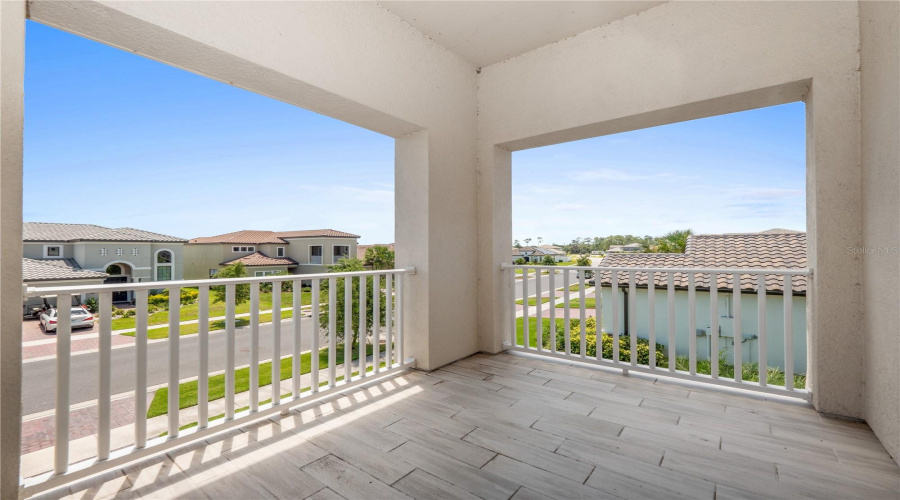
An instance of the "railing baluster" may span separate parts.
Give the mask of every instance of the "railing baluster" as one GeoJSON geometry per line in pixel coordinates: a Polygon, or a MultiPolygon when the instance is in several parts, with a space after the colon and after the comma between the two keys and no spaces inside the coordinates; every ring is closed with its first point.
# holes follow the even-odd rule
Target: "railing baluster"
{"type": "Polygon", "coordinates": [[[112,292],[100,292],[99,297],[99,308],[98,312],[99,328],[99,386],[98,409],[98,432],[97,436],[98,450],[98,460],[105,460],[109,458],[110,446],[111,406],[111,318],[112,292]]]}
{"type": "Polygon", "coordinates": [[[539,352],[543,349],[542,343],[543,329],[543,309],[541,279],[541,275],[542,269],[536,269],[535,286],[536,310],[536,347],[539,352]]]}
{"type": "Polygon", "coordinates": [[[709,338],[710,346],[708,355],[710,361],[711,377],[717,380],[719,373],[718,348],[718,286],[717,282],[718,278],[718,273],[710,273],[709,293],[710,297],[710,327],[709,338]]]}
{"type": "Polygon", "coordinates": [[[741,319],[741,292],[740,273],[733,273],[732,302],[733,341],[734,346],[733,351],[734,381],[740,383],[742,379],[742,345],[743,339],[741,319]]]}
{"type": "Polygon", "coordinates": [[[637,363],[637,332],[636,325],[637,321],[636,314],[636,275],[635,271],[629,271],[629,298],[628,305],[629,309],[628,324],[625,326],[628,331],[630,346],[630,364],[634,367],[637,363]]]}
{"type": "Polygon", "coordinates": [[[617,364],[620,361],[619,346],[620,331],[619,318],[619,301],[618,272],[614,270],[611,273],[611,291],[612,323],[611,339],[612,345],[612,361],[617,364]]]}
{"type": "Polygon", "coordinates": [[[689,373],[696,376],[697,352],[696,339],[697,335],[696,328],[696,299],[695,274],[692,272],[688,274],[688,316],[689,360],[689,373]]]}
{"type": "MultiPolygon", "coordinates": [[[[292,399],[296,400],[300,398],[302,393],[301,374],[301,348],[302,330],[301,326],[303,317],[302,310],[302,280],[294,280],[292,283],[292,319],[293,340],[292,347],[292,399]]],[[[318,321],[314,317],[313,322],[318,321]]]]}
{"type": "Polygon", "coordinates": [[[398,363],[403,364],[405,360],[404,356],[405,352],[404,347],[403,328],[404,324],[403,311],[403,307],[404,301],[403,297],[405,276],[401,274],[396,276],[396,329],[397,357],[398,363]]]}
{"type": "Polygon", "coordinates": [[[564,318],[564,343],[566,355],[571,355],[570,310],[570,270],[564,270],[563,272],[564,280],[563,278],[564,284],[563,296],[564,306],[563,312],[564,318]]]}
{"type": "Polygon", "coordinates": [[[56,394],[54,470],[56,474],[64,474],[68,469],[69,443],[70,381],[71,344],[71,312],[72,296],[68,294],[58,294],[57,299],[56,358],[56,394]]]}
{"type": "Polygon", "coordinates": [[[529,349],[530,345],[529,311],[528,276],[529,268],[523,268],[522,287],[522,299],[523,313],[522,317],[523,325],[523,346],[529,349]]]}
{"type": "Polygon", "coordinates": [[[209,339],[209,285],[203,285],[198,287],[198,329],[199,351],[198,396],[198,427],[201,429],[208,427],[208,405],[209,339]]]}
{"type": "Polygon", "coordinates": [[[675,295],[674,282],[675,272],[667,272],[667,292],[668,336],[668,368],[670,372],[674,372],[676,368],[677,347],[675,329],[675,295]]]}
{"type": "Polygon", "coordinates": [[[580,357],[585,358],[586,356],[586,316],[585,299],[586,295],[585,291],[586,287],[585,286],[586,270],[583,269],[579,271],[579,306],[580,320],[579,324],[580,328],[580,357]]]}
{"type": "Polygon", "coordinates": [[[794,376],[793,357],[793,328],[792,319],[793,315],[792,306],[792,275],[784,274],[783,281],[784,331],[784,357],[785,389],[792,392],[794,388],[793,380],[794,376]]]}
{"type": "Polygon", "coordinates": [[[225,285],[226,297],[226,350],[225,357],[226,361],[225,374],[225,402],[226,420],[230,420],[234,419],[235,409],[234,405],[235,401],[235,315],[236,285],[232,284],[225,285]]]}
{"type": "Polygon", "coordinates": [[[260,297],[259,282],[250,283],[250,353],[249,382],[250,412],[253,413],[257,412],[259,408],[259,344],[259,307],[260,297]]]}
{"type": "Polygon", "coordinates": [[[180,386],[180,312],[180,288],[173,287],[168,289],[169,293],[169,322],[168,327],[169,361],[168,400],[168,439],[177,438],[179,433],[179,420],[180,402],[179,398],[180,386]]]}
{"type": "Polygon", "coordinates": [[[328,388],[334,387],[336,382],[336,318],[337,309],[336,298],[336,278],[329,278],[329,300],[328,309],[329,313],[328,330],[328,388]]]}
{"type": "Polygon", "coordinates": [[[766,328],[766,295],[765,274],[757,274],[757,280],[758,318],[757,317],[758,331],[758,361],[759,385],[763,387],[767,386],[767,351],[766,328]]]}
{"type": "Polygon", "coordinates": [[[656,368],[656,342],[655,319],[655,294],[656,290],[655,285],[655,272],[648,272],[648,283],[647,287],[648,301],[648,329],[649,351],[648,360],[650,368],[656,368]]]}
{"type": "Polygon", "coordinates": [[[381,320],[381,293],[380,274],[373,275],[373,288],[372,292],[373,296],[373,337],[372,341],[373,345],[373,372],[377,373],[381,371],[380,364],[380,354],[381,348],[380,344],[381,320]]]}
{"type": "Polygon", "coordinates": [[[555,279],[556,271],[552,269],[549,275],[548,289],[549,307],[550,337],[550,351],[555,354],[557,352],[556,341],[557,341],[556,334],[556,315],[555,310],[556,294],[555,279]]]}
{"type": "Polygon", "coordinates": [[[367,299],[368,289],[366,276],[359,276],[359,324],[358,333],[359,371],[360,377],[366,377],[367,363],[367,348],[366,344],[367,320],[367,299]]]}
{"type": "Polygon", "coordinates": [[[312,319],[310,370],[310,377],[311,381],[310,392],[312,394],[319,392],[319,340],[321,336],[320,329],[320,279],[312,279],[311,301],[312,311],[312,319]]]}
{"type": "Polygon", "coordinates": [[[272,341],[271,382],[272,406],[280,404],[281,388],[281,312],[282,282],[272,282],[272,326],[273,332],[272,341]]]}
{"type": "Polygon", "coordinates": [[[352,313],[353,299],[352,283],[353,279],[350,275],[344,278],[344,304],[345,308],[344,315],[344,328],[343,332],[344,356],[344,383],[349,383],[351,379],[352,369],[352,350],[353,342],[352,323],[353,317],[352,313]]]}
{"type": "Polygon", "coordinates": [[[385,304],[386,309],[385,316],[386,329],[385,334],[385,364],[388,369],[393,366],[393,274],[385,274],[386,287],[385,304]]]}
{"type": "Polygon", "coordinates": [[[595,328],[595,339],[597,343],[595,357],[597,359],[602,359],[602,310],[601,281],[600,270],[598,269],[593,271],[595,303],[595,317],[596,321],[595,328]]]}
{"type": "Polygon", "coordinates": [[[148,363],[148,290],[144,289],[135,290],[135,356],[136,360],[135,397],[135,448],[145,448],[147,435],[147,405],[148,363]]]}
{"type": "Polygon", "coordinates": [[[517,335],[517,306],[515,297],[516,283],[516,268],[508,268],[511,276],[511,285],[509,289],[509,293],[511,308],[510,322],[509,324],[510,346],[514,347],[518,346],[517,335]]]}

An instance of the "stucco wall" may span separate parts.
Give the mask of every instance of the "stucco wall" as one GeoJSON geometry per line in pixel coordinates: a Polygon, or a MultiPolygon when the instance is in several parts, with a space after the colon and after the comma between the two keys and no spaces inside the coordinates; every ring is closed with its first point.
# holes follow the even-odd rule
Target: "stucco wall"
{"type": "Polygon", "coordinates": [[[861,119],[863,246],[874,251],[863,255],[863,291],[866,358],[865,388],[866,394],[865,418],[895,460],[900,456],[900,299],[897,294],[900,277],[900,184],[900,69],[900,2],[860,2],[861,60],[861,119]]]}
{"type": "Polygon", "coordinates": [[[479,297],[479,327],[482,350],[501,350],[505,298],[509,293],[509,283],[502,279],[499,264],[507,259],[511,240],[510,209],[510,151],[799,100],[807,101],[808,123],[807,230],[810,242],[809,265],[815,273],[808,326],[818,341],[811,344],[810,380],[816,406],[825,412],[862,417],[863,340],[860,295],[860,258],[847,254],[845,248],[860,242],[859,136],[858,123],[858,20],[855,2],[672,2],[482,69],[479,79],[479,297]]]}
{"type": "Polygon", "coordinates": [[[416,266],[417,275],[406,277],[408,288],[404,310],[409,353],[422,368],[435,368],[478,350],[476,319],[476,269],[472,266],[446,265],[476,247],[475,143],[476,137],[476,71],[462,58],[435,43],[374,2],[189,2],[167,3],[141,2],[35,2],[29,5],[31,18],[351,123],[397,138],[398,151],[416,149],[413,153],[396,155],[396,260],[399,267],[416,266]]]}
{"type": "MultiPolygon", "coordinates": [[[[784,300],[782,295],[766,294],[766,346],[767,366],[783,369],[785,348],[784,341],[784,300]]],[[[792,307],[792,326],[794,374],[806,374],[807,368],[806,299],[802,296],[794,296],[791,301],[792,307]]],[[[674,297],[676,354],[689,356],[688,291],[675,290],[674,297]]],[[[733,317],[728,317],[726,299],[732,294],[719,292],[717,296],[720,332],[719,347],[729,361],[733,361],[733,346],[734,322],[733,317]]],[[[667,291],[656,289],[654,293],[655,332],[658,345],[668,345],[668,314],[667,291]]],[[[758,334],[758,297],[754,294],[741,294],[741,326],[743,335],[758,334]]],[[[646,289],[638,289],[636,296],[636,318],[629,317],[640,338],[649,338],[649,321],[647,293],[646,289]]],[[[710,324],[710,293],[699,290],[696,294],[696,329],[706,329],[710,324]]],[[[612,302],[610,297],[612,290],[604,286],[601,290],[601,329],[606,332],[612,332],[612,302]]],[[[759,342],[755,339],[747,339],[742,345],[742,358],[744,363],[758,363],[759,342]]],[[[697,337],[697,359],[709,359],[709,337],[697,337]]],[[[623,332],[627,296],[619,289],[619,331],[623,332]]]]}

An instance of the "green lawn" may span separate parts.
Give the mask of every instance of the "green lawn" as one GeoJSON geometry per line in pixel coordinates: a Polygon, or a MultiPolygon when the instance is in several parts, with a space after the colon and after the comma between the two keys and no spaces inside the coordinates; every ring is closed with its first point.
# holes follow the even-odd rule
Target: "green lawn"
{"type": "MultiPolygon", "coordinates": [[[[585,309],[592,309],[596,307],[596,299],[592,297],[585,299],[585,309]]],[[[574,299],[570,300],[569,305],[570,308],[580,308],[580,301],[579,297],[574,299]]],[[[557,308],[565,308],[565,303],[560,303],[555,306],[557,308]]]]}
{"type": "MultiPolygon", "coordinates": [[[[529,317],[529,347],[536,347],[537,331],[537,318],[529,317]]],[[[516,337],[517,345],[521,345],[524,337],[523,326],[523,318],[516,318],[516,337]]],[[[545,327],[549,328],[550,324],[549,318],[543,318],[542,322],[545,327]]],[[[556,321],[557,325],[563,325],[564,319],[557,318],[556,321]]]]}
{"type": "MultiPolygon", "coordinates": [[[[180,306],[180,322],[198,319],[199,309],[199,303],[180,306]]],[[[148,325],[159,325],[168,323],[169,312],[164,309],[148,315],[148,325]]],[[[135,329],[135,317],[127,318],[117,318],[112,321],[112,330],[135,329]]],[[[210,293],[209,317],[225,316],[225,302],[213,302],[213,294],[210,293]]],[[[270,310],[272,306],[272,293],[260,293],[260,310],[270,310]]],[[[282,307],[292,307],[293,292],[283,292],[281,301],[282,307]]],[[[236,314],[250,313],[250,305],[249,301],[236,306],[236,314]]],[[[311,292],[305,291],[301,295],[301,305],[311,305],[311,292]]],[[[320,303],[327,303],[327,293],[320,295],[320,303]]]]}
{"type": "MultiPolygon", "coordinates": [[[[196,406],[198,402],[198,381],[195,380],[179,384],[179,409],[196,406]]],[[[164,387],[157,390],[148,409],[147,418],[168,414],[168,388],[164,387]]],[[[223,398],[225,394],[225,373],[209,377],[208,386],[208,402],[223,398]]],[[[235,370],[235,394],[248,391],[250,387],[250,367],[235,370]]],[[[260,387],[272,384],[271,373],[271,362],[259,364],[259,383],[260,387]]],[[[280,380],[290,379],[292,375],[292,356],[281,359],[280,380]]],[[[306,374],[310,372],[311,362],[311,353],[303,353],[301,357],[301,374],[306,374]]],[[[319,369],[328,368],[328,347],[319,350],[319,369]]],[[[338,344],[336,348],[336,360],[342,364],[344,357],[344,351],[343,344],[338,344]]],[[[372,346],[367,344],[367,355],[372,355],[372,346]]],[[[358,359],[358,349],[353,352],[353,360],[358,359]]]]}
{"type": "MultiPolygon", "coordinates": [[[[167,327],[148,330],[148,339],[153,340],[167,338],[169,330],[167,327]]],[[[196,334],[199,330],[199,324],[180,325],[179,332],[180,336],[196,334]]],[[[209,331],[224,330],[226,324],[225,320],[209,321],[209,331]]],[[[237,328],[243,327],[250,324],[249,318],[236,318],[235,323],[237,328]]],[[[272,313],[260,314],[260,323],[272,322],[272,313]]],[[[283,319],[292,318],[294,311],[282,311],[281,315],[283,319]]],[[[127,332],[120,335],[135,337],[135,332],[127,332]]]]}
{"type": "MultiPolygon", "coordinates": [[[[535,306],[537,303],[536,297],[529,297],[528,302],[529,306],[535,306]]],[[[546,303],[550,301],[550,297],[542,297],[541,303],[546,303]]],[[[523,303],[523,299],[518,299],[515,304],[522,305],[523,303]]]]}

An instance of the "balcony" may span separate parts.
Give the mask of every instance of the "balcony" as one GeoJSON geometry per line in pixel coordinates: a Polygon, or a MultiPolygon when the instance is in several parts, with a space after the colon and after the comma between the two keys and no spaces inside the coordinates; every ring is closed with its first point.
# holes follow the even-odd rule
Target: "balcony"
{"type": "Polygon", "coordinates": [[[340,392],[282,414],[277,413],[221,435],[200,437],[158,456],[72,485],[61,491],[75,498],[324,498],[585,498],[897,498],[900,479],[896,465],[865,424],[820,416],[809,404],[791,399],[734,392],[727,389],[635,373],[627,374],[519,353],[492,355],[478,354],[430,373],[406,372],[340,392]]]}

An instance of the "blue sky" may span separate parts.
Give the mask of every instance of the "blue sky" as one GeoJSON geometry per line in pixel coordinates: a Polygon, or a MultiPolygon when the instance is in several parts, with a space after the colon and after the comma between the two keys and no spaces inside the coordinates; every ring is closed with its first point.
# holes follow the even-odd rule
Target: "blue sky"
{"type": "MultiPolygon", "coordinates": [[[[91,223],[115,227],[130,226],[188,238],[245,229],[278,230],[332,228],[361,234],[361,243],[393,242],[394,210],[393,139],[367,130],[29,21],[26,38],[24,219],[28,221],[91,223]]],[[[547,242],[565,243],[576,237],[626,233],[656,235],[687,226],[699,232],[757,231],[773,227],[805,229],[805,132],[803,104],[792,104],[518,152],[513,155],[513,235],[519,239],[542,237],[547,242]]]]}
{"type": "Polygon", "coordinates": [[[605,236],[613,234],[660,235],[675,229],[690,228],[699,233],[754,232],[776,227],[805,230],[805,109],[803,103],[793,103],[528,150],[513,153],[513,235],[518,239],[542,237],[545,242],[567,243],[575,237],[605,236]]]}

